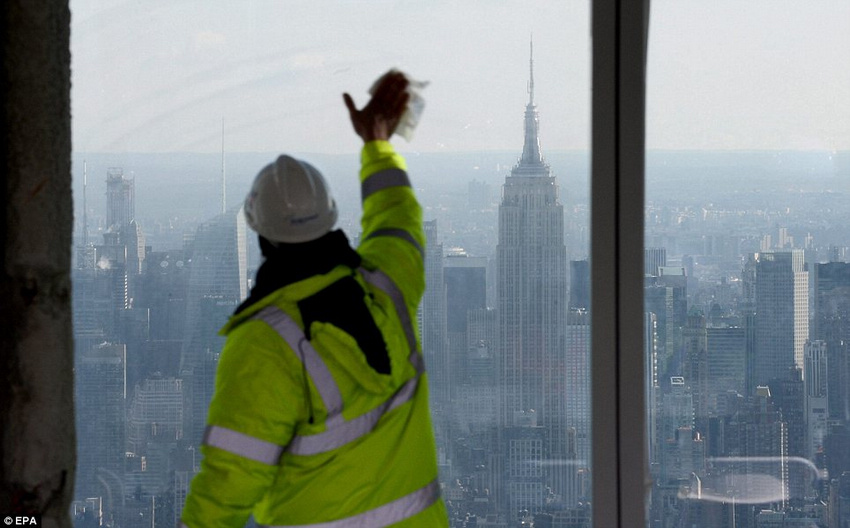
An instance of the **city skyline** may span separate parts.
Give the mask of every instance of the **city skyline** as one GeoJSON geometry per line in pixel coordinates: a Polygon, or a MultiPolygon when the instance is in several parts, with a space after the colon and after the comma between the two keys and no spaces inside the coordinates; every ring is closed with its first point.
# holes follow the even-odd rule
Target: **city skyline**
{"type": "MultiPolygon", "coordinates": [[[[846,271],[850,242],[844,228],[850,216],[842,190],[817,193],[794,186],[755,187],[737,194],[735,172],[710,157],[684,165],[676,153],[659,165],[688,178],[689,187],[675,192],[664,177],[646,200],[645,261],[645,296],[647,427],[652,484],[650,526],[660,528],[734,518],[737,526],[760,528],[791,519],[814,523],[831,516],[841,520],[850,504],[846,475],[850,470],[850,421],[847,414],[848,350],[850,290],[846,271]],[[711,172],[721,172],[728,189],[718,189],[711,172]]],[[[586,527],[589,522],[590,445],[590,328],[592,313],[587,290],[590,275],[588,198],[561,181],[543,155],[541,130],[548,146],[550,124],[542,128],[536,105],[534,55],[529,59],[522,148],[514,164],[497,164],[482,181],[467,166],[454,170],[450,156],[428,169],[454,181],[450,190],[439,180],[418,179],[416,185],[426,212],[425,268],[429,287],[419,312],[424,354],[432,382],[432,403],[444,497],[451,502],[452,528],[481,524],[504,528],[519,522],[586,527]],[[500,196],[495,190],[494,173],[503,179],[500,196]]],[[[154,517],[174,522],[197,464],[196,450],[222,340],[214,333],[247,293],[258,259],[238,205],[221,213],[223,172],[210,173],[201,196],[213,196],[212,212],[182,222],[173,212],[151,215],[135,205],[138,181],[131,166],[105,171],[106,201],[95,200],[78,220],[74,288],[80,430],[84,432],[76,509],[97,507],[120,528],[152,525],[154,517]]],[[[785,182],[806,173],[806,156],[753,156],[743,170],[766,172],[785,182]]],[[[359,233],[348,212],[339,219],[353,241],[359,233]]]]}
{"type": "MultiPolygon", "coordinates": [[[[733,444],[722,444],[726,447],[714,447],[711,438],[719,416],[724,416],[743,403],[731,401],[723,391],[733,390],[740,398],[747,392],[738,376],[740,353],[754,350],[747,345],[746,323],[735,306],[747,307],[743,280],[722,282],[727,269],[730,278],[745,277],[744,256],[749,253],[770,254],[793,250],[814,252],[810,258],[823,259],[842,259],[850,255],[850,240],[843,246],[819,243],[820,235],[802,234],[793,217],[787,214],[782,221],[790,222],[789,227],[775,227],[773,221],[742,205],[741,211],[750,211],[746,216],[733,215],[736,228],[730,232],[725,223],[733,220],[723,211],[735,211],[735,206],[719,203],[697,215],[690,212],[696,210],[682,202],[677,207],[661,206],[650,199],[646,214],[658,219],[650,229],[648,247],[664,248],[664,261],[660,260],[660,250],[655,260],[648,257],[649,261],[658,262],[653,288],[665,294],[659,298],[670,305],[663,325],[658,325],[656,331],[662,334],[657,342],[667,342],[667,353],[658,359],[659,368],[658,385],[654,390],[661,416],[648,422],[657,424],[660,473],[678,484],[664,492],[677,495],[682,484],[680,477],[688,471],[693,472],[702,467],[700,461],[712,454],[710,449],[720,449],[713,456],[731,452],[750,453],[746,456],[764,456],[775,451],[784,459],[796,454],[791,448],[805,450],[804,455],[822,443],[822,449],[833,450],[843,442],[834,427],[812,419],[826,407],[823,396],[800,397],[799,421],[791,425],[783,418],[788,409],[779,410],[778,402],[796,401],[770,387],[771,399],[766,399],[766,393],[759,397],[772,409],[761,414],[748,403],[730,417],[726,426],[737,435],[765,435],[769,438],[787,438],[787,441],[742,451],[733,444]],[[687,299],[686,314],[689,307],[703,311],[706,323],[708,362],[691,367],[692,372],[706,372],[709,380],[707,394],[700,393],[696,399],[693,390],[702,391],[705,384],[694,385],[682,377],[681,386],[670,382],[669,374],[676,371],[677,340],[687,338],[683,328],[673,328],[682,299],[687,299]],[[707,425],[700,426],[696,416],[696,405],[709,410],[707,425]],[[699,427],[706,428],[706,436],[684,440],[697,432],[699,427]],[[671,443],[667,435],[672,429],[678,436],[678,441],[671,443]],[[751,425],[749,420],[767,420],[760,428],[751,425]],[[687,275],[676,275],[677,270],[686,270],[687,275]],[[683,288],[689,288],[686,296],[678,292],[683,288]],[[729,263],[737,263],[737,268],[728,269],[729,263]],[[694,279],[690,284],[682,281],[687,277],[694,279]]],[[[157,244],[145,250],[143,259],[118,260],[130,254],[115,250],[116,244],[121,247],[137,246],[145,225],[132,223],[137,229],[118,229],[119,237],[105,231],[107,243],[93,247],[95,262],[99,253],[117,265],[99,271],[81,270],[75,278],[76,291],[81,294],[93,292],[82,300],[96,301],[98,291],[111,291],[106,303],[100,301],[81,306],[92,306],[93,312],[76,312],[112,314],[113,327],[103,330],[114,333],[111,341],[129,339],[147,328],[151,336],[158,335],[158,339],[143,344],[127,341],[127,406],[135,396],[135,387],[154,374],[143,374],[146,365],[139,363],[139,357],[149,357],[150,365],[145,369],[172,370],[171,376],[179,376],[178,366],[167,356],[180,353],[180,348],[167,336],[176,336],[179,341],[185,333],[178,328],[168,329],[177,322],[163,317],[160,311],[182,305],[184,318],[187,288],[190,275],[185,274],[180,278],[183,269],[187,267],[189,258],[181,253],[187,246],[170,249],[157,244]],[[142,287],[133,285],[133,270],[139,270],[142,287]],[[112,289],[88,289],[91,280],[112,289]],[[140,308],[149,310],[150,318],[138,318],[140,308]],[[172,293],[167,298],[157,291],[160,287],[172,293]],[[134,293],[134,288],[145,293],[139,300],[134,293]],[[124,284],[127,289],[118,291],[112,287],[124,284]],[[185,286],[178,285],[185,280],[185,286]]],[[[493,401],[492,384],[494,354],[487,347],[487,335],[495,335],[495,310],[479,309],[470,313],[467,344],[482,343],[482,347],[472,349],[461,370],[455,363],[442,368],[451,373],[460,372],[469,377],[459,381],[455,377],[448,387],[449,397],[460,398],[464,403],[462,407],[449,406],[449,410],[457,408],[456,418],[466,419],[473,429],[451,429],[466,435],[467,440],[484,441],[485,451],[499,444],[487,443],[487,401],[493,401]]],[[[498,201],[482,200],[477,194],[466,199],[482,208],[463,212],[459,210],[453,211],[448,224],[456,228],[444,230],[442,220],[437,220],[433,227],[440,227],[440,241],[442,248],[432,259],[445,276],[449,259],[483,258],[492,263],[496,255],[493,247],[483,256],[479,253],[463,257],[458,241],[465,235],[455,229],[467,222],[466,215],[481,215],[477,222],[496,226],[498,201]]],[[[543,457],[546,436],[541,429],[525,429],[521,427],[504,437],[513,443],[518,457],[543,457]]],[[[841,284],[842,276],[837,270],[828,274],[825,269],[819,275],[824,291],[820,298],[829,300],[828,306],[840,307],[847,292],[841,284]]],[[[451,446],[444,444],[456,471],[482,460],[473,445],[451,446]]],[[[582,439],[580,423],[569,423],[564,436],[564,460],[579,459],[582,439]]],[[[174,501],[185,493],[185,485],[192,471],[191,458],[177,457],[171,464],[175,472],[174,501]]],[[[586,347],[586,333],[590,328],[574,318],[566,327],[569,350],[580,351],[586,347]]],[[[142,465],[131,465],[127,467],[127,482],[137,482],[145,489],[156,489],[157,476],[140,473],[142,465]]],[[[792,500],[800,488],[799,472],[794,476],[796,464],[789,463],[780,466],[793,477],[776,489],[787,489],[792,500]]],[[[577,497],[586,489],[592,469],[576,471],[572,485],[577,497]]],[[[95,346],[102,341],[91,338],[91,329],[82,326],[78,335],[78,346],[95,346]]],[[[717,476],[707,472],[703,485],[705,496],[712,496],[718,483],[717,476]]],[[[163,445],[154,443],[151,448],[152,458],[146,465],[152,471],[158,467],[157,453],[162,453],[163,445]]],[[[569,224],[574,222],[580,210],[565,210],[558,215],[569,224]]],[[[184,395],[195,389],[202,376],[184,381],[184,395]]],[[[462,478],[463,483],[469,478],[486,485],[490,477],[482,473],[462,478]]],[[[574,421],[583,409],[570,409],[569,400],[576,392],[569,392],[566,409],[574,421]]],[[[685,516],[694,515],[684,510],[667,510],[666,515],[685,516]]],[[[479,261],[478,265],[490,282],[495,278],[484,270],[491,265],[479,261]]],[[[102,198],[94,202],[93,208],[104,210],[108,200],[102,198]]],[[[763,475],[772,475],[776,467],[758,466],[763,475]]],[[[741,515],[745,515],[744,501],[761,499],[742,495],[741,515]]],[[[479,185],[468,188],[473,193],[486,192],[486,188],[479,185]]],[[[830,369],[827,376],[840,379],[840,370],[830,369]]],[[[98,319],[88,316],[78,322],[83,326],[98,319]]],[[[830,331],[842,331],[841,320],[837,320],[830,331]]],[[[97,230],[93,228],[88,240],[97,243],[97,230]]],[[[782,385],[783,391],[794,390],[794,381],[782,385]]],[[[740,467],[729,463],[726,471],[742,471],[740,467]]],[[[578,376],[570,378],[575,384],[582,379],[580,367],[578,376]]],[[[496,470],[493,457],[483,460],[496,470]]],[[[199,413],[186,407],[183,416],[199,413]]],[[[83,413],[80,418],[92,420],[95,415],[83,413]]],[[[568,515],[581,517],[582,513],[572,509],[568,515]]],[[[523,178],[524,169],[509,178],[523,178]]],[[[472,493],[464,487],[451,493],[472,493]]],[[[454,343],[447,350],[462,350],[454,343]]],[[[540,481],[544,478],[542,471],[534,478],[540,481]]],[[[790,507],[795,501],[785,501],[785,507],[790,507]]],[[[792,192],[787,199],[799,199],[792,192]]],[[[534,423],[520,419],[520,425],[534,423]]],[[[533,110],[529,123],[535,123],[533,110]]],[[[566,231],[561,237],[571,240],[566,231]]],[[[191,245],[193,237],[183,240],[191,245]]],[[[452,362],[455,356],[448,356],[446,361],[452,362]]],[[[480,502],[485,496],[475,495],[480,502]]],[[[136,428],[144,422],[136,420],[136,428]]],[[[834,460],[832,464],[841,464],[841,460],[834,460]]],[[[831,354],[827,345],[827,360],[831,354]]],[[[137,457],[132,463],[142,463],[137,457]]],[[[460,501],[459,505],[474,504],[460,501]]],[[[577,273],[575,278],[580,280],[581,274],[577,273]]],[[[211,320],[210,328],[217,326],[211,320]]],[[[754,294],[759,288],[752,286],[754,294]]],[[[833,262],[832,267],[843,263],[833,262]]],[[[564,301],[569,297],[565,290],[564,301]]],[[[89,255],[85,250],[80,255],[89,255]]],[[[247,282],[247,276],[240,282],[247,282]]]]}

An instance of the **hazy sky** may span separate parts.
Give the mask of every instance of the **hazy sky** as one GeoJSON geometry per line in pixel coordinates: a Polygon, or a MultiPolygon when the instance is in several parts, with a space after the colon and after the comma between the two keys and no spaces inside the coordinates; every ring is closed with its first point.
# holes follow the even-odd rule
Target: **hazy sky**
{"type": "MultiPolygon", "coordinates": [[[[490,0],[277,1],[149,0],[71,0],[72,17],[73,116],[74,150],[89,152],[219,151],[224,118],[228,151],[353,152],[360,146],[350,129],[340,93],[348,90],[360,105],[367,100],[366,90],[376,77],[394,65],[431,84],[425,91],[427,108],[411,145],[398,140],[405,151],[520,150],[523,111],[527,96],[529,38],[533,33],[536,101],[540,110],[542,147],[546,149],[587,149],[590,139],[590,17],[588,1],[490,0]]],[[[704,0],[653,0],[649,59],[647,141],[650,148],[697,149],[850,149],[850,24],[850,3],[845,0],[704,0]]]]}

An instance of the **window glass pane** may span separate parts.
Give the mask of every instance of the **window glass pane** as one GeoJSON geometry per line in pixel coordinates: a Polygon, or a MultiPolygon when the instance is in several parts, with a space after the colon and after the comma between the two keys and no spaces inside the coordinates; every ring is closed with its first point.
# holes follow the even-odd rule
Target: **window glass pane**
{"type": "Polygon", "coordinates": [[[843,2],[687,2],[653,1],[648,60],[645,287],[648,430],[652,481],[651,526],[748,526],[841,526],[849,521],[850,450],[848,334],[850,330],[850,240],[847,229],[850,170],[850,73],[842,65],[850,61],[850,6],[843,2]]]}
{"type": "Polygon", "coordinates": [[[339,210],[338,224],[355,248],[360,240],[359,138],[353,133],[341,94],[349,91],[359,107],[367,103],[369,86],[391,66],[430,83],[422,92],[427,106],[411,142],[394,137],[424,211],[426,291],[417,318],[427,368],[443,498],[453,526],[590,526],[589,277],[589,2],[575,2],[327,2],[133,2],[72,0],[74,190],[76,215],[73,271],[79,460],[73,510],[79,526],[93,518],[120,527],[174,526],[201,460],[199,449],[224,339],[217,332],[250,293],[263,260],[255,233],[246,226],[241,205],[257,172],[283,151],[313,163],[328,180],[339,210]]]}

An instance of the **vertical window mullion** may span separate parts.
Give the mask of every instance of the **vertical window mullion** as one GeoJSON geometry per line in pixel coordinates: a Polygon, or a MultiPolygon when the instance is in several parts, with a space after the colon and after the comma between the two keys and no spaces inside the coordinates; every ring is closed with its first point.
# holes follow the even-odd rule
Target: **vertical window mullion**
{"type": "Polygon", "coordinates": [[[636,520],[645,519],[648,476],[645,430],[643,343],[643,228],[645,72],[649,1],[594,0],[592,10],[592,151],[591,212],[592,336],[593,521],[596,527],[636,526],[636,520]]]}

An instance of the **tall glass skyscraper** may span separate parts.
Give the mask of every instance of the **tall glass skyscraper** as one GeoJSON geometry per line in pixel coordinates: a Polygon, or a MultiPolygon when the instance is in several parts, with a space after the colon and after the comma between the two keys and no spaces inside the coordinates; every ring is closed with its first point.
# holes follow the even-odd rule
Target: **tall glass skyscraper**
{"type": "Polygon", "coordinates": [[[190,435],[191,442],[200,442],[205,423],[207,409],[212,395],[217,359],[225,340],[217,333],[235,309],[248,295],[246,225],[242,209],[238,208],[219,215],[199,227],[187,250],[189,261],[189,276],[186,295],[186,312],[185,329],[180,368],[181,376],[189,381],[190,399],[192,405],[190,435]]]}
{"type": "MultiPolygon", "coordinates": [[[[449,387],[448,366],[446,350],[446,300],[443,276],[443,247],[439,241],[437,220],[423,222],[426,237],[425,260],[426,281],[428,285],[421,304],[422,314],[422,344],[424,356],[431,377],[430,392],[432,410],[439,421],[445,420],[448,410],[450,386],[449,387]]],[[[441,426],[437,426],[438,432],[442,432],[441,426]]]]}
{"type": "Polygon", "coordinates": [[[794,366],[802,369],[805,343],[809,336],[808,295],[808,273],[805,269],[803,250],[759,253],[755,270],[756,324],[756,340],[754,381],[758,385],[766,385],[773,380],[786,378],[788,369],[794,366]]]}

